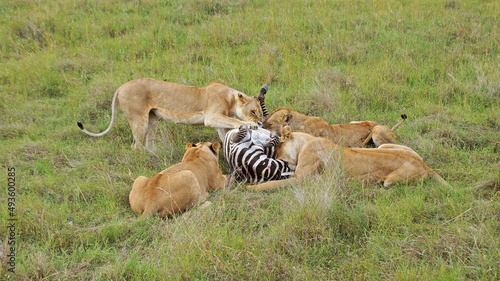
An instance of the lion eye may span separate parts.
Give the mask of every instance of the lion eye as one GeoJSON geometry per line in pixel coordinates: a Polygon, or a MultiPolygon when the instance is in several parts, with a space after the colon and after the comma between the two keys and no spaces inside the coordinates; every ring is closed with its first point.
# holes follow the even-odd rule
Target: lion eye
{"type": "Polygon", "coordinates": [[[256,114],[257,116],[256,111],[251,111],[252,115],[256,116],[256,114]]]}

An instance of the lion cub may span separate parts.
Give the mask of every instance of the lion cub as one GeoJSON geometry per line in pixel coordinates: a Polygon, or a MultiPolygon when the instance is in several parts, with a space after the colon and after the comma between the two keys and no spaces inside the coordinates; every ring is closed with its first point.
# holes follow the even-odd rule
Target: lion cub
{"type": "Polygon", "coordinates": [[[376,183],[381,183],[386,187],[398,183],[423,180],[429,177],[445,185],[449,184],[424,163],[420,156],[410,148],[405,146],[392,144],[384,144],[377,148],[355,148],[341,147],[329,139],[314,136],[299,132],[292,132],[290,127],[286,125],[277,149],[278,158],[287,161],[291,167],[296,165],[295,174],[293,178],[253,185],[249,188],[256,190],[265,190],[277,188],[289,184],[296,184],[308,176],[321,173],[329,165],[338,165],[347,178],[360,181],[365,184],[376,183]]]}
{"type": "Polygon", "coordinates": [[[396,142],[396,137],[392,131],[407,119],[406,113],[401,116],[402,120],[391,129],[387,126],[379,124],[373,121],[357,121],[345,124],[328,124],[324,119],[317,117],[309,116],[287,108],[282,107],[276,109],[268,116],[263,124],[263,128],[276,132],[280,135],[284,126],[290,126],[293,131],[297,131],[307,133],[317,137],[324,137],[330,139],[336,143],[346,147],[363,147],[372,141],[377,147],[383,144],[396,142]]]}
{"type": "Polygon", "coordinates": [[[202,142],[196,144],[186,143],[187,150],[184,155],[182,161],[168,168],[151,178],[140,176],[134,181],[132,189],[129,195],[130,206],[135,213],[142,214],[142,218],[152,215],[157,215],[163,218],[174,214],[181,213],[205,201],[210,191],[214,191],[222,188],[225,184],[226,178],[221,172],[218,161],[218,151],[220,147],[219,143],[202,142]]]}

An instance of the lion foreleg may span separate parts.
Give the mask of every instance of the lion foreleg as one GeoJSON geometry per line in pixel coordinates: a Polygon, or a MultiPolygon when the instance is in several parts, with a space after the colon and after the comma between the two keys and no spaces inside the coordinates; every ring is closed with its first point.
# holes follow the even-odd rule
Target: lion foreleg
{"type": "Polygon", "coordinates": [[[246,123],[235,118],[229,117],[221,113],[214,113],[212,114],[205,114],[204,125],[210,127],[218,128],[233,129],[245,124],[246,123]]]}
{"type": "Polygon", "coordinates": [[[229,117],[224,115],[220,113],[214,113],[208,117],[209,113],[205,118],[204,123],[205,126],[210,127],[217,128],[218,133],[221,140],[224,140],[225,135],[229,130],[237,128],[243,125],[247,125],[251,129],[258,129],[258,124],[250,121],[242,121],[235,118],[229,117]]]}

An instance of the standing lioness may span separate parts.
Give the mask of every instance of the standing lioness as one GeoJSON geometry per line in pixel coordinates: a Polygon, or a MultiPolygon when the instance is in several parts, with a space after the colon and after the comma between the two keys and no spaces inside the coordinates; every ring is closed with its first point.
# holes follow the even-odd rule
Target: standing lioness
{"type": "Polygon", "coordinates": [[[171,216],[174,214],[183,212],[206,200],[210,191],[218,190],[224,186],[226,178],[221,171],[218,162],[218,151],[220,147],[219,143],[204,142],[195,144],[187,143],[186,146],[187,150],[184,155],[182,161],[164,170],[151,178],[140,176],[135,180],[131,191],[129,197],[130,206],[135,213],[142,214],[142,217],[153,215],[157,215],[160,217],[171,216]]]}
{"type": "Polygon", "coordinates": [[[82,123],[78,122],[79,128],[88,135],[95,136],[101,136],[109,132],[113,126],[116,119],[117,105],[119,103],[129,122],[133,136],[132,148],[136,148],[139,143],[147,148],[153,140],[157,127],[157,121],[161,119],[170,122],[194,125],[203,125],[216,128],[222,141],[226,132],[245,124],[255,129],[262,119],[262,110],[258,100],[219,82],[213,82],[207,86],[200,88],[146,78],[128,81],[117,89],[114,95],[112,103],[112,117],[111,122],[107,129],[100,133],[91,133],[84,128],[82,123]]]}

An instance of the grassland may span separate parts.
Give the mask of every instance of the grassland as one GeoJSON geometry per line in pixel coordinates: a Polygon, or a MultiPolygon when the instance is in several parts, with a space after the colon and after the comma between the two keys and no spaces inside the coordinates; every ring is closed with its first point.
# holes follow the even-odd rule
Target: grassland
{"type": "Polygon", "coordinates": [[[5,0],[0,2],[0,162],[5,172],[1,182],[0,278],[19,280],[329,280],[498,280],[500,276],[500,202],[498,184],[500,165],[500,1],[306,1],[251,1],[239,0],[133,1],[61,0],[47,1],[5,0]],[[401,143],[411,147],[452,185],[450,189],[432,181],[386,188],[348,183],[333,170],[299,185],[270,193],[250,193],[242,183],[211,195],[212,206],[204,210],[196,209],[168,220],[153,218],[139,222],[128,206],[128,195],[133,179],[140,175],[150,176],[181,160],[185,142],[218,141],[215,129],[168,124],[160,125],[155,153],[130,149],[131,133],[121,110],[116,125],[108,135],[94,139],[79,132],[75,121],[82,121],[91,131],[103,130],[109,124],[111,100],[114,90],[125,82],[143,76],[201,87],[216,79],[248,94],[257,95],[261,85],[269,84],[268,108],[284,106],[337,123],[368,119],[392,126],[403,112],[410,117],[396,132],[401,143]],[[8,213],[7,172],[11,166],[16,169],[16,275],[8,272],[8,213]]]}

